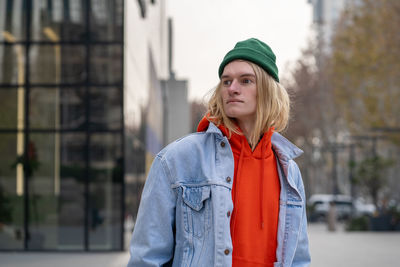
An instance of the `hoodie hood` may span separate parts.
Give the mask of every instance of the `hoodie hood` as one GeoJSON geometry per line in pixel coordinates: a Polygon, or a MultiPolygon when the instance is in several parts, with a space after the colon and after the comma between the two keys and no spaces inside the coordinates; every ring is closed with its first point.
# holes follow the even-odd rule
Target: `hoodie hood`
{"type": "MultiPolygon", "coordinates": [[[[280,134],[276,132],[272,132],[271,141],[272,148],[277,155],[280,162],[286,162],[292,159],[294,159],[303,154],[303,151],[296,146],[280,134]]],[[[200,132],[207,131],[210,122],[206,115],[200,122],[196,131],[200,132]]],[[[229,136],[229,132],[223,125],[219,125],[218,128],[224,136],[229,136]]]]}
{"type": "MultiPolygon", "coordinates": [[[[232,132],[230,133],[228,129],[223,125],[221,124],[216,127],[221,131],[223,135],[227,137],[231,146],[232,152],[236,155],[240,155],[242,152],[244,157],[253,157],[257,159],[261,159],[270,156],[270,153],[264,156],[263,146],[259,145],[260,143],[267,147],[266,151],[272,151],[269,149],[271,146],[271,138],[273,134],[272,128],[267,132],[263,135],[259,142],[254,151],[252,151],[250,146],[246,138],[243,134],[239,134],[232,132]]],[[[206,131],[210,123],[209,119],[206,115],[200,122],[197,129],[198,132],[206,131]]],[[[241,133],[240,129],[237,130],[241,133]]]]}

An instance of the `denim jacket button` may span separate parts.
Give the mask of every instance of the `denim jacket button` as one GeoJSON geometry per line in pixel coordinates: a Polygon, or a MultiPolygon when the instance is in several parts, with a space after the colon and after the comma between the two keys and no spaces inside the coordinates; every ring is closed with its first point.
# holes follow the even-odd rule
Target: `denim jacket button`
{"type": "Polygon", "coordinates": [[[231,181],[231,177],[228,176],[226,179],[226,182],[230,183],[231,181]]]}
{"type": "Polygon", "coordinates": [[[226,143],[225,145],[225,142],[221,141],[223,142],[220,143],[221,147],[225,147],[226,143]]]}
{"type": "Polygon", "coordinates": [[[230,217],[231,213],[229,210],[227,213],[227,217],[230,217]]]}
{"type": "Polygon", "coordinates": [[[230,251],[229,249],[225,249],[224,253],[225,255],[229,255],[230,251]]]}

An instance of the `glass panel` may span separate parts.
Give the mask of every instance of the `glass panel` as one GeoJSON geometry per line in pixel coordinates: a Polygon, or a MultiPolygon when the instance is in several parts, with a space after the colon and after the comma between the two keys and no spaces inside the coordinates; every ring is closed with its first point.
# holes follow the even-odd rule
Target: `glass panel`
{"type": "Polygon", "coordinates": [[[9,41],[9,43],[11,38],[15,41],[20,41],[25,39],[26,27],[25,19],[26,17],[24,12],[26,4],[26,0],[12,0],[14,1],[6,0],[0,0],[0,41],[9,41]]]}
{"type": "Polygon", "coordinates": [[[95,134],[91,136],[90,155],[90,176],[89,225],[90,229],[89,242],[90,250],[121,249],[121,231],[124,231],[121,227],[121,206],[122,196],[121,192],[122,184],[122,161],[121,134],[95,134]]]}
{"type": "Polygon", "coordinates": [[[86,78],[85,69],[85,51],[84,46],[75,46],[45,45],[32,45],[30,52],[30,67],[31,83],[75,83],[84,82],[86,78]]]}
{"type": "Polygon", "coordinates": [[[91,88],[90,93],[90,125],[91,129],[120,129],[122,125],[121,121],[122,111],[122,99],[121,97],[122,89],[116,88],[91,88]]]}
{"type": "Polygon", "coordinates": [[[31,89],[30,98],[30,110],[29,114],[30,118],[30,127],[36,129],[80,129],[84,129],[85,125],[85,91],[80,88],[74,89],[40,88],[31,89]]]}
{"type": "Polygon", "coordinates": [[[101,41],[122,41],[123,29],[123,0],[91,0],[90,25],[91,39],[101,41]]]}
{"type": "Polygon", "coordinates": [[[90,72],[90,81],[94,83],[102,84],[115,83],[122,83],[122,50],[120,45],[98,45],[91,47],[90,72]]]}
{"type": "Polygon", "coordinates": [[[18,95],[23,94],[24,94],[24,91],[20,91],[13,89],[0,89],[0,128],[9,128],[16,129],[17,127],[17,112],[18,106],[20,103],[21,107],[25,106],[23,101],[19,103],[18,102],[18,95]]]}
{"type": "Polygon", "coordinates": [[[30,134],[30,144],[29,145],[33,159],[29,188],[29,196],[30,200],[29,207],[30,217],[29,222],[30,238],[28,241],[28,248],[33,250],[54,249],[71,250],[83,249],[84,227],[84,186],[83,186],[85,163],[84,164],[85,138],[84,134],[30,134]]]}
{"type": "Polygon", "coordinates": [[[32,6],[32,39],[36,41],[51,41],[56,42],[60,40],[76,41],[83,40],[85,37],[86,24],[85,15],[85,1],[77,0],[34,0],[32,6]]]}
{"type": "Polygon", "coordinates": [[[65,134],[61,135],[60,166],[60,176],[61,178],[59,200],[59,208],[58,212],[59,216],[58,225],[59,229],[58,234],[58,248],[63,249],[84,249],[84,223],[85,205],[84,190],[85,170],[86,166],[85,161],[85,147],[86,139],[84,134],[65,134]]]}
{"type": "Polygon", "coordinates": [[[0,45],[0,83],[17,84],[23,84],[25,77],[25,53],[23,45],[0,45]]]}
{"type": "Polygon", "coordinates": [[[57,96],[59,98],[60,93],[60,89],[38,89],[36,88],[31,90],[29,97],[30,105],[29,117],[30,121],[30,127],[35,129],[40,128],[48,128],[53,129],[59,126],[59,120],[56,124],[56,118],[60,111],[59,110],[60,104],[57,105],[56,100],[57,96]]]}
{"type": "Polygon", "coordinates": [[[17,146],[18,134],[0,134],[0,217],[0,250],[5,249],[23,249],[24,229],[23,187],[23,169],[22,165],[17,157],[17,146]]]}

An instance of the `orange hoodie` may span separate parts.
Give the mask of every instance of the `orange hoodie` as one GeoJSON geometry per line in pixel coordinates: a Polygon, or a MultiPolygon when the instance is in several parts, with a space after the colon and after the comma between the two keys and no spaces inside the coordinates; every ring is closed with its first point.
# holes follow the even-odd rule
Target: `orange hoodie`
{"type": "MultiPolygon", "coordinates": [[[[231,234],[233,246],[232,267],[272,267],[276,259],[277,235],[279,208],[279,202],[280,186],[276,159],[272,150],[271,141],[273,130],[271,129],[265,133],[259,142],[254,151],[252,151],[244,135],[232,133],[229,140],[233,153],[235,166],[234,173],[234,179],[232,191],[232,199],[234,204],[234,208],[231,219],[231,234]]],[[[207,118],[203,118],[198,127],[198,131],[204,131],[208,128],[209,122],[207,118]]],[[[225,136],[229,137],[228,130],[221,124],[219,128],[225,136]]]]}

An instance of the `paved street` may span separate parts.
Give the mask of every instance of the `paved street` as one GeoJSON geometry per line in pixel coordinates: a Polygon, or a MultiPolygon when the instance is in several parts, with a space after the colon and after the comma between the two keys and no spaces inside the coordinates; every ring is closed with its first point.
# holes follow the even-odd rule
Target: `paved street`
{"type": "Polygon", "coordinates": [[[126,266],[129,257],[127,252],[121,253],[110,252],[104,253],[53,253],[44,253],[36,252],[29,253],[23,252],[25,253],[0,253],[0,266],[3,267],[69,267],[92,267],[119,267],[126,266]]]}
{"type": "MultiPolygon", "coordinates": [[[[400,232],[352,232],[350,233],[339,230],[333,233],[326,230],[326,225],[322,224],[309,224],[310,246],[312,256],[312,267],[374,267],[378,266],[387,267],[399,267],[398,253],[400,248],[400,232]]],[[[0,252],[0,267],[69,267],[73,266],[120,267],[126,266],[129,256],[128,252],[86,253],[40,253],[36,252],[10,253],[0,252]]]]}
{"type": "MultiPolygon", "coordinates": [[[[0,267],[84,267],[125,267],[129,259],[129,253],[127,249],[125,252],[91,252],[87,253],[83,252],[30,252],[14,252],[10,253],[0,252],[0,267]]],[[[128,243],[130,239],[130,234],[126,233],[126,243],[128,243]]]]}
{"type": "Polygon", "coordinates": [[[374,267],[378,266],[387,267],[396,267],[400,266],[398,255],[400,250],[400,232],[346,232],[339,230],[335,232],[328,232],[325,224],[310,224],[309,229],[310,247],[312,258],[312,262],[311,267],[374,267]]]}

